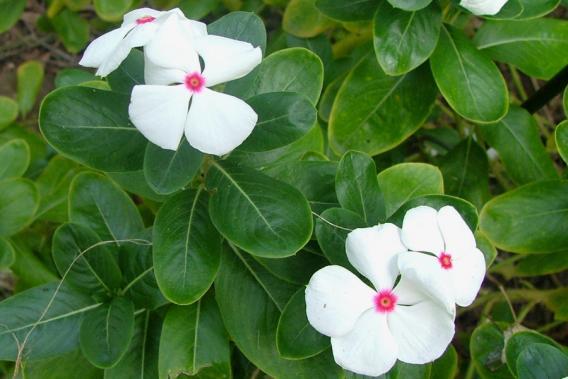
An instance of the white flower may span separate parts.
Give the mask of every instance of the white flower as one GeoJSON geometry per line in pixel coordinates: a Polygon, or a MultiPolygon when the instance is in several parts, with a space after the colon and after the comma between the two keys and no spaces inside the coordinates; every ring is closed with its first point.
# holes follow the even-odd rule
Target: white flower
{"type": "Polygon", "coordinates": [[[203,23],[191,20],[187,20],[179,9],[175,9],[167,12],[163,12],[147,8],[141,8],[130,12],[124,15],[123,23],[119,28],[111,31],[95,39],[87,48],[79,64],[86,67],[98,68],[96,75],[101,76],[106,76],[117,68],[128,55],[132,48],[144,46],[150,42],[160,27],[168,17],[175,17],[179,18],[188,32],[196,36],[207,35],[206,27],[203,23]]]}
{"type": "Polygon", "coordinates": [[[467,9],[474,14],[479,15],[494,15],[498,13],[507,2],[509,0],[462,0],[460,3],[461,6],[467,9]]]}
{"type": "Polygon", "coordinates": [[[403,277],[414,283],[446,306],[447,310],[455,312],[455,304],[462,306],[468,306],[473,302],[479,290],[485,274],[486,268],[484,256],[476,247],[476,243],[473,233],[459,214],[452,206],[446,206],[437,211],[431,207],[419,206],[408,211],[404,218],[402,230],[402,241],[410,251],[400,255],[398,259],[398,266],[403,277]]]}
{"type": "Polygon", "coordinates": [[[129,108],[130,119],[146,138],[155,144],[165,149],[176,150],[184,133],[191,146],[205,153],[217,155],[224,155],[238,146],[249,136],[257,122],[258,116],[250,106],[238,98],[209,89],[209,87],[245,76],[261,62],[262,54],[260,47],[254,48],[251,44],[223,37],[210,35],[194,38],[183,29],[176,18],[170,17],[164,23],[153,40],[145,47],[145,77],[146,85],[139,85],[134,87],[129,108]],[[199,56],[203,59],[204,67],[202,71],[199,56]]]}
{"type": "Polygon", "coordinates": [[[421,292],[403,277],[395,287],[395,282],[398,275],[397,257],[407,252],[400,239],[400,229],[391,223],[378,226],[354,230],[347,236],[346,247],[349,262],[374,285],[374,290],[348,270],[339,266],[328,266],[316,272],[312,277],[306,289],[306,308],[309,322],[319,332],[330,337],[335,361],[345,369],[363,375],[378,376],[390,370],[398,359],[406,363],[421,364],[433,361],[443,354],[454,335],[453,316],[435,301],[421,292]]]}

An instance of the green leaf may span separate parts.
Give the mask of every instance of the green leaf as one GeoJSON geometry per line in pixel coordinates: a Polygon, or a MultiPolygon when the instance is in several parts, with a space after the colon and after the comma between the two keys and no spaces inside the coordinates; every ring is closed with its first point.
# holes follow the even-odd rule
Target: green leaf
{"type": "Polygon", "coordinates": [[[555,131],[555,138],[557,147],[560,155],[564,161],[564,162],[568,163],[568,121],[564,121],[558,125],[555,131]]]}
{"type": "Polygon", "coordinates": [[[13,246],[9,240],[5,238],[0,238],[0,270],[8,268],[15,262],[16,257],[16,253],[13,246]]]}
{"type": "Polygon", "coordinates": [[[68,283],[85,293],[92,294],[109,294],[121,286],[122,275],[119,267],[110,245],[101,245],[101,240],[93,231],[86,227],[76,224],[62,224],[55,232],[53,236],[52,249],[53,260],[61,276],[67,274],[66,279],[68,283]]]}
{"type": "Polygon", "coordinates": [[[550,157],[542,143],[536,120],[523,108],[511,106],[508,115],[497,124],[487,125],[479,125],[478,127],[483,137],[492,147],[496,149],[510,177],[518,184],[524,184],[539,180],[559,178],[550,157]]]}
{"type": "Polygon", "coordinates": [[[558,273],[568,269],[568,260],[566,260],[566,252],[560,252],[558,253],[544,254],[534,255],[518,256],[518,259],[512,260],[506,260],[496,265],[492,270],[502,275],[507,279],[540,276],[558,273]]]}
{"type": "Polygon", "coordinates": [[[140,233],[144,228],[142,220],[136,207],[130,198],[108,178],[96,173],[85,172],[76,176],[71,185],[69,200],[69,221],[91,228],[103,240],[122,240],[132,238],[140,233]]]}
{"type": "Polygon", "coordinates": [[[315,6],[316,0],[291,0],[286,7],[283,17],[282,26],[285,31],[296,36],[306,38],[314,37],[327,29],[333,25],[333,22],[319,11],[315,6]]]}
{"type": "Polygon", "coordinates": [[[208,25],[207,28],[209,34],[217,35],[250,43],[255,47],[260,46],[264,53],[266,50],[266,30],[264,23],[260,17],[253,13],[247,12],[231,12],[208,25]]]}
{"type": "Polygon", "coordinates": [[[503,350],[505,346],[505,338],[500,324],[487,322],[482,324],[475,329],[471,336],[469,347],[472,360],[477,372],[482,379],[514,379],[509,371],[507,366],[502,360],[503,350]]]}
{"type": "Polygon", "coordinates": [[[486,55],[479,51],[467,37],[462,32],[452,28],[450,29],[444,26],[437,46],[430,60],[431,69],[439,89],[450,106],[461,116],[471,121],[479,123],[497,122],[507,114],[509,100],[506,84],[498,68],[486,55]]]}
{"type": "Polygon", "coordinates": [[[523,19],[536,18],[541,17],[551,12],[560,4],[560,0],[518,0],[523,8],[522,13],[515,18],[519,19],[523,19]]]}
{"type": "Polygon", "coordinates": [[[568,355],[560,350],[549,345],[537,343],[529,346],[524,349],[519,356],[516,365],[519,374],[518,379],[544,379],[565,378],[568,374],[568,355]]]}
{"type": "MultiPolygon", "coordinates": [[[[410,12],[396,8],[393,0],[390,0],[394,7],[385,2],[380,5],[373,22],[374,34],[374,49],[381,68],[389,75],[395,76],[404,74],[418,67],[428,59],[436,47],[439,37],[442,24],[442,13],[440,7],[436,4],[410,12]]],[[[432,0],[426,0],[427,4],[432,0]]]]}
{"type": "Polygon", "coordinates": [[[29,379],[61,379],[67,377],[71,372],[76,377],[83,379],[101,379],[103,372],[88,362],[79,349],[53,358],[25,362],[21,372],[24,378],[29,379]]]}
{"type": "Polygon", "coordinates": [[[309,50],[302,48],[290,48],[275,52],[263,60],[259,66],[244,78],[226,84],[226,93],[246,99],[256,95],[273,92],[295,92],[305,96],[315,105],[318,101],[323,85],[323,65],[319,57],[309,50]]]}
{"type": "Polygon", "coordinates": [[[168,196],[158,194],[150,187],[145,178],[143,170],[139,170],[135,171],[115,172],[107,173],[107,176],[113,180],[124,190],[137,195],[143,198],[158,202],[162,202],[166,200],[168,196]]]}
{"type": "Polygon", "coordinates": [[[39,204],[39,195],[34,183],[26,179],[21,179],[17,178],[0,181],[0,210],[0,236],[9,236],[18,232],[31,223],[38,208],[39,204]]]}
{"type": "Polygon", "coordinates": [[[72,68],[65,68],[58,71],[55,77],[55,87],[58,88],[69,86],[74,86],[82,84],[88,82],[96,80],[96,76],[92,73],[88,71],[82,69],[72,68]]]}
{"type": "Polygon", "coordinates": [[[428,68],[424,66],[399,77],[391,77],[384,73],[380,67],[374,54],[367,54],[355,67],[346,78],[341,87],[334,102],[329,121],[329,133],[330,145],[336,152],[344,152],[351,149],[365,152],[372,156],[394,148],[413,134],[423,123],[430,113],[436,97],[437,91],[428,68]]]}
{"type": "Polygon", "coordinates": [[[17,22],[25,8],[26,4],[26,0],[0,0],[0,34],[8,30],[17,22]]]}
{"type": "Polygon", "coordinates": [[[102,20],[112,22],[121,20],[123,15],[129,10],[132,4],[133,0],[94,0],[94,6],[96,13],[102,20]]]}
{"type": "Polygon", "coordinates": [[[17,280],[16,290],[22,290],[42,285],[48,283],[58,281],[59,277],[50,266],[49,269],[45,263],[32,249],[36,248],[30,241],[30,233],[23,233],[19,235],[11,237],[10,241],[16,253],[16,259],[10,268],[17,280]]]}
{"type": "Polygon", "coordinates": [[[282,312],[278,323],[276,339],[277,348],[282,357],[288,359],[303,359],[314,356],[320,353],[330,347],[330,342],[329,337],[323,335],[318,332],[309,324],[306,313],[305,294],[305,288],[300,288],[292,297],[282,312]]]}
{"type": "Polygon", "coordinates": [[[267,151],[291,144],[306,135],[317,121],[317,113],[314,107],[306,97],[296,93],[288,92],[277,92],[258,95],[251,98],[247,101],[259,116],[258,121],[252,133],[238,149],[247,152],[260,152],[267,151]]]}
{"type": "Polygon", "coordinates": [[[257,262],[273,275],[292,284],[306,285],[314,272],[329,264],[326,258],[319,254],[307,248],[290,257],[277,259],[254,257],[257,262]]]}
{"type": "Polygon", "coordinates": [[[0,180],[4,179],[20,177],[25,173],[29,166],[31,157],[30,156],[30,148],[26,141],[22,139],[14,139],[0,146],[0,162],[2,162],[2,166],[0,166],[0,180]]]}
{"type": "Polygon", "coordinates": [[[410,11],[415,11],[420,10],[428,6],[432,1],[433,0],[388,0],[388,1],[393,7],[403,9],[401,10],[410,11]]]}
{"type": "Polygon", "coordinates": [[[54,292],[58,287],[58,283],[51,283],[19,293],[0,302],[0,319],[3,323],[0,327],[0,360],[16,361],[18,353],[18,348],[30,334],[23,348],[23,358],[32,360],[52,357],[76,350],[79,345],[79,327],[84,315],[101,305],[95,303],[87,296],[75,291],[65,284],[60,286],[57,295],[53,298],[54,292]],[[43,314],[52,297],[53,301],[45,314],[43,314]]]}
{"type": "Polygon", "coordinates": [[[65,87],[52,92],[44,99],[40,112],[40,127],[44,136],[53,147],[64,155],[88,166],[107,171],[130,171],[142,169],[144,151],[147,141],[130,122],[127,112],[129,101],[129,96],[111,92],[83,87],[65,87]]]}
{"type": "Polygon", "coordinates": [[[378,185],[376,167],[374,162],[370,157],[365,154],[351,151],[345,154],[339,163],[336,178],[336,191],[339,202],[344,209],[350,210],[360,215],[367,225],[375,225],[385,219],[385,207],[383,195],[378,185]]]}
{"type": "Polygon", "coordinates": [[[285,257],[293,255],[307,243],[312,233],[312,219],[310,207],[304,196],[295,188],[287,184],[269,177],[254,170],[227,163],[213,163],[207,177],[207,187],[214,192],[210,199],[209,210],[213,223],[223,236],[244,250],[258,256],[272,258],[285,257]]]}
{"type": "Polygon", "coordinates": [[[342,21],[348,21],[371,20],[379,4],[379,0],[361,0],[357,1],[347,0],[316,0],[316,5],[319,10],[327,16],[342,21]]]}
{"type": "Polygon", "coordinates": [[[210,287],[218,270],[221,248],[221,238],[209,218],[207,206],[208,200],[205,192],[190,190],[176,195],[167,201],[161,208],[157,215],[153,232],[153,257],[157,282],[163,294],[171,301],[177,304],[189,304],[198,300],[210,287]]]}
{"type": "Polygon", "coordinates": [[[30,148],[30,155],[31,159],[30,166],[28,169],[28,173],[35,176],[45,167],[45,160],[47,153],[47,144],[40,134],[19,124],[13,124],[0,132],[0,144],[8,142],[14,139],[24,139],[30,148]]]}
{"type": "Polygon", "coordinates": [[[566,36],[568,32],[568,21],[547,18],[527,21],[490,21],[484,24],[478,32],[475,38],[475,42],[478,48],[495,60],[511,64],[517,67],[528,75],[543,79],[549,79],[568,64],[568,58],[565,52],[568,48],[568,40],[566,36]]]}
{"type": "Polygon", "coordinates": [[[51,21],[54,29],[61,39],[66,49],[72,53],[77,53],[85,47],[89,40],[89,23],[78,14],[68,9],[64,9],[56,15],[51,21]]]}
{"type": "Polygon", "coordinates": [[[332,208],[323,212],[316,220],[315,232],[319,246],[331,263],[343,266],[352,270],[352,267],[348,261],[345,249],[345,241],[349,232],[354,229],[368,226],[366,222],[357,214],[348,210],[340,208],[332,208]]]}
{"type": "Polygon", "coordinates": [[[130,96],[132,89],[135,85],[144,84],[144,56],[141,50],[132,49],[126,59],[121,63],[119,67],[108,75],[107,79],[112,91],[130,96]]]}
{"type": "Polygon", "coordinates": [[[216,9],[220,5],[220,0],[181,0],[178,6],[183,12],[187,18],[191,19],[198,20],[203,18],[216,9]]]}
{"type": "Polygon", "coordinates": [[[170,194],[182,189],[189,184],[201,166],[203,154],[189,145],[189,144],[184,138],[176,151],[168,150],[163,149],[151,143],[148,143],[144,158],[144,175],[150,187],[159,194],[170,194]]]}
{"type": "Polygon", "coordinates": [[[229,342],[218,307],[212,294],[210,293],[191,306],[174,306],[170,307],[165,317],[160,341],[159,356],[159,370],[160,378],[176,378],[181,375],[196,376],[200,378],[211,378],[228,379],[232,377],[231,368],[231,354],[229,342]]]}
{"type": "Polygon", "coordinates": [[[388,218],[398,210],[404,203],[413,198],[419,197],[423,195],[438,194],[443,194],[444,190],[444,186],[442,174],[437,167],[423,163],[404,163],[392,166],[382,171],[377,177],[380,189],[383,194],[385,200],[386,216],[388,218]]]}
{"type": "Polygon", "coordinates": [[[562,348],[560,345],[550,338],[535,331],[529,330],[514,333],[506,342],[505,351],[506,362],[515,377],[519,376],[517,369],[517,363],[519,357],[525,348],[534,344],[546,344],[553,347],[562,348]]]}
{"type": "Polygon", "coordinates": [[[445,188],[447,194],[453,195],[467,200],[479,208],[490,198],[489,187],[489,164],[486,151],[471,138],[467,138],[459,144],[441,159],[440,169],[444,177],[445,188]]]}
{"type": "Polygon", "coordinates": [[[131,301],[123,297],[118,297],[113,299],[110,303],[102,305],[88,314],[81,323],[80,332],[80,342],[81,350],[87,359],[94,365],[101,368],[108,368],[114,366],[125,354],[133,337],[135,316],[134,315],[134,306],[131,301]]]}
{"type": "Polygon", "coordinates": [[[476,243],[479,250],[483,253],[487,269],[491,266],[495,260],[498,254],[496,249],[486,236],[482,232],[478,230],[475,234],[476,243]]]}
{"type": "Polygon", "coordinates": [[[317,378],[337,378],[342,377],[341,370],[334,364],[330,353],[321,354],[312,358],[301,360],[286,360],[281,358],[276,347],[276,331],[281,312],[289,298],[296,292],[297,288],[293,287],[271,275],[244,254],[236,249],[223,252],[220,272],[215,282],[215,292],[223,320],[229,334],[241,352],[262,371],[273,377],[306,379],[317,378]]]}
{"type": "Polygon", "coordinates": [[[4,128],[13,123],[17,119],[18,115],[19,107],[17,102],[10,98],[5,96],[0,96],[0,130],[4,129],[4,128]]]}
{"type": "Polygon", "coordinates": [[[432,365],[430,377],[432,379],[454,379],[457,375],[459,371],[458,362],[458,355],[455,348],[451,344],[442,356],[433,362],[432,365]]]}
{"type": "Polygon", "coordinates": [[[509,252],[529,254],[542,254],[565,251],[568,243],[568,236],[565,232],[568,222],[568,181],[558,180],[552,180],[529,184],[496,197],[487,203],[481,212],[480,221],[480,228],[496,247],[509,252]]]}
{"type": "Polygon", "coordinates": [[[44,69],[43,64],[37,61],[27,61],[19,66],[17,70],[17,100],[20,113],[25,117],[33,108],[40,90],[42,86],[44,77],[44,69]]]}

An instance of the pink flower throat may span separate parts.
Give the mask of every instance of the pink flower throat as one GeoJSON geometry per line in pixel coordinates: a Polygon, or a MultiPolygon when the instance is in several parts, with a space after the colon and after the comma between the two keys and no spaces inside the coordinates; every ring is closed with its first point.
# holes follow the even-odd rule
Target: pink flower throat
{"type": "Polygon", "coordinates": [[[376,294],[374,298],[375,310],[380,313],[388,313],[392,312],[395,308],[398,299],[396,295],[390,290],[381,290],[376,294]]]}
{"type": "Polygon", "coordinates": [[[136,21],[137,24],[139,25],[151,22],[155,20],[155,17],[151,16],[143,16],[145,17],[138,18],[136,21]]]}
{"type": "Polygon", "coordinates": [[[205,85],[205,79],[202,75],[197,72],[193,72],[195,73],[187,74],[184,81],[184,82],[187,89],[194,93],[198,93],[202,90],[205,85]]]}
{"type": "Polygon", "coordinates": [[[441,252],[441,253],[438,259],[440,264],[443,269],[448,270],[452,268],[453,267],[452,258],[451,254],[449,254],[445,252],[441,252]]]}

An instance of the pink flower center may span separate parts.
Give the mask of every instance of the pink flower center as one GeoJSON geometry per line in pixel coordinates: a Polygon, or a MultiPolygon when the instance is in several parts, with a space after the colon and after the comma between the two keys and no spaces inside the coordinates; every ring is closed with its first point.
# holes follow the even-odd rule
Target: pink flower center
{"type": "Polygon", "coordinates": [[[194,72],[194,73],[186,75],[184,82],[187,89],[191,91],[191,92],[198,93],[202,90],[205,84],[205,79],[202,75],[197,72],[194,72]]]}
{"type": "Polygon", "coordinates": [[[395,308],[398,299],[396,295],[390,290],[382,290],[376,294],[374,298],[375,310],[380,313],[388,313],[392,312],[395,308]]]}
{"type": "Polygon", "coordinates": [[[438,259],[440,264],[442,268],[448,270],[452,268],[453,266],[452,260],[452,256],[449,254],[445,252],[442,252],[439,257],[438,259]]]}
{"type": "Polygon", "coordinates": [[[151,16],[143,16],[145,17],[138,18],[136,21],[137,24],[139,25],[151,22],[155,20],[155,17],[151,16]]]}

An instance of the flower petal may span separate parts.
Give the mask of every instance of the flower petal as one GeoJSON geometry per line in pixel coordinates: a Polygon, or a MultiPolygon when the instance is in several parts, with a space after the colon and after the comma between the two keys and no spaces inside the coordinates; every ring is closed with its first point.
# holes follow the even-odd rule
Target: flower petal
{"type": "MultiPolygon", "coordinates": [[[[455,305],[455,299],[452,286],[452,279],[448,271],[442,268],[437,258],[423,253],[413,252],[408,252],[398,255],[398,265],[402,277],[412,282],[414,286],[430,296],[436,301],[440,302],[450,313],[454,313],[455,305]]],[[[409,299],[406,299],[400,294],[399,304],[412,304],[409,299]]]]}
{"type": "Polygon", "coordinates": [[[240,78],[246,75],[254,69],[262,61],[262,52],[259,47],[255,48],[249,43],[219,36],[210,35],[195,40],[195,48],[204,61],[205,68],[202,75],[206,78],[206,85],[209,87],[222,83],[240,78]]]}
{"type": "Polygon", "coordinates": [[[176,69],[170,69],[161,67],[153,63],[145,54],[144,57],[144,74],[145,84],[152,85],[168,85],[176,83],[183,83],[186,75],[182,70],[176,69]]]}
{"type": "Polygon", "coordinates": [[[463,7],[467,9],[471,12],[477,15],[494,15],[498,13],[508,0],[462,0],[460,4],[463,7]]]}
{"type": "Polygon", "coordinates": [[[123,26],[129,24],[135,24],[138,19],[146,17],[152,17],[157,18],[169,12],[160,11],[145,7],[146,8],[141,8],[133,10],[125,14],[123,18],[123,26]]]}
{"type": "Polygon", "coordinates": [[[221,156],[230,152],[240,145],[251,133],[259,117],[250,106],[242,100],[232,96],[203,88],[200,93],[195,94],[190,108],[185,130],[186,136],[190,144],[195,148],[205,153],[221,156]]]}
{"type": "Polygon", "coordinates": [[[481,251],[475,248],[465,253],[460,254],[453,262],[453,269],[449,271],[452,278],[452,285],[456,303],[461,306],[469,306],[474,300],[478,293],[484,278],[486,270],[486,265],[484,256],[481,251]]]}
{"type": "Polygon", "coordinates": [[[455,208],[449,206],[445,206],[438,211],[438,224],[444,240],[445,246],[445,251],[453,256],[452,257],[456,258],[463,252],[468,252],[476,247],[475,237],[469,227],[455,208]]]}
{"type": "Polygon", "coordinates": [[[146,85],[138,85],[133,88],[129,110],[129,115],[131,120],[134,125],[148,140],[164,149],[173,150],[177,150],[182,137],[187,114],[188,105],[192,94],[182,85],[172,86],[146,85]]]}
{"type": "Polygon", "coordinates": [[[408,251],[400,240],[400,230],[396,225],[388,223],[373,227],[356,229],[349,233],[346,240],[346,250],[349,261],[359,272],[370,280],[378,291],[385,289],[391,290],[399,273],[397,262],[397,254],[408,251]]]}
{"type": "Polygon", "coordinates": [[[331,337],[340,337],[350,332],[363,312],[369,309],[374,309],[373,299],[375,292],[352,273],[341,266],[326,266],[315,273],[308,284],[305,293],[307,317],[310,323],[318,332],[331,337]]]}
{"type": "Polygon", "coordinates": [[[367,310],[359,319],[351,332],[341,337],[331,338],[331,342],[334,358],[337,364],[345,369],[358,374],[375,377],[383,374],[389,371],[395,365],[398,353],[398,349],[396,341],[388,328],[386,315],[377,313],[373,310],[367,310]]]}
{"type": "Polygon", "coordinates": [[[432,301],[427,300],[411,306],[399,306],[391,313],[387,315],[388,323],[389,328],[395,339],[398,344],[398,359],[404,362],[414,364],[422,364],[434,361],[442,355],[451,341],[455,333],[455,329],[452,315],[446,312],[444,308],[432,301]]]}
{"type": "Polygon", "coordinates": [[[105,60],[109,59],[110,55],[115,51],[125,36],[135,25],[130,26],[127,26],[116,29],[102,35],[91,42],[85,51],[79,63],[81,66],[97,68],[102,65],[105,60]]]}
{"type": "Polygon", "coordinates": [[[438,255],[444,250],[444,242],[440,230],[439,230],[437,217],[438,213],[435,209],[427,206],[420,206],[415,208],[408,210],[404,217],[401,236],[403,244],[410,250],[416,251],[429,252],[438,255]]]}

